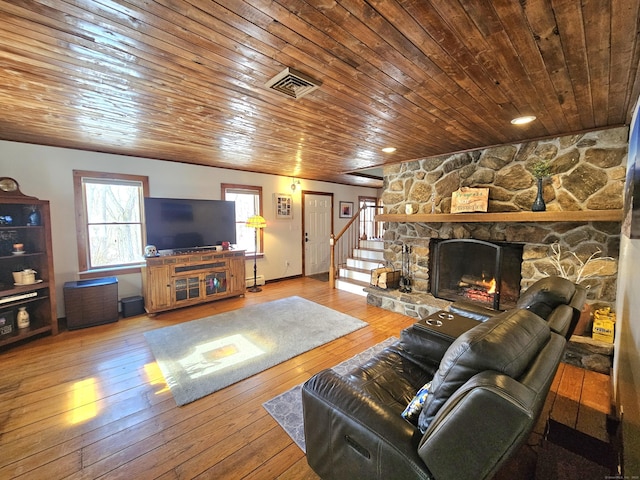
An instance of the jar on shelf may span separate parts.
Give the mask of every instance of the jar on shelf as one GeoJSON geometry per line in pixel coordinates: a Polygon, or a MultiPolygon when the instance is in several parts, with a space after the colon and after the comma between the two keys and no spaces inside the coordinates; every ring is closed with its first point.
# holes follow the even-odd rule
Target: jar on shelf
{"type": "Polygon", "coordinates": [[[35,206],[31,206],[30,208],[30,212],[28,216],[27,226],[40,226],[41,224],[41,216],[39,211],[37,207],[35,206]]]}
{"type": "Polygon", "coordinates": [[[19,329],[28,328],[30,325],[30,318],[29,314],[26,310],[26,307],[20,307],[18,308],[17,319],[17,326],[19,329]]]}

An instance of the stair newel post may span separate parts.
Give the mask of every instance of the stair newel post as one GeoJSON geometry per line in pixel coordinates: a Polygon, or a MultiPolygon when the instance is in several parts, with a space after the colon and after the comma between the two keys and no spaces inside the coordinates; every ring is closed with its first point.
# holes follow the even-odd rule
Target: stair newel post
{"type": "Polygon", "coordinates": [[[329,277],[329,285],[331,289],[335,289],[335,274],[336,270],[335,263],[335,237],[333,233],[332,233],[329,240],[330,246],[330,254],[329,277]]]}

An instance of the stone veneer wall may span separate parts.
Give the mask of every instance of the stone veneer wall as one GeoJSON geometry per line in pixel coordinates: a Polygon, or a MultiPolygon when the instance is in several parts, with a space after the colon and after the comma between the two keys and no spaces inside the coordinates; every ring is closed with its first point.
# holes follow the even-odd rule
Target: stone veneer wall
{"type": "MultiPolygon", "coordinates": [[[[622,209],[626,161],[628,130],[624,127],[576,135],[491,148],[447,156],[434,157],[385,167],[382,199],[385,213],[404,213],[406,204],[412,204],[415,213],[450,213],[451,193],[462,187],[489,187],[489,212],[530,211],[537,192],[536,182],[531,172],[533,164],[540,159],[549,161],[554,175],[545,180],[544,197],[549,211],[622,209]]],[[[523,289],[541,277],[558,273],[550,259],[553,255],[552,244],[557,241],[562,251],[562,263],[567,271],[574,274],[593,253],[601,250],[597,257],[611,257],[590,262],[584,274],[594,274],[581,283],[588,286],[590,303],[614,306],[620,233],[620,222],[566,222],[548,223],[387,223],[385,234],[385,259],[401,269],[401,250],[403,243],[412,246],[413,290],[418,293],[429,293],[429,238],[472,238],[489,241],[524,242],[522,281],[523,289]]]]}

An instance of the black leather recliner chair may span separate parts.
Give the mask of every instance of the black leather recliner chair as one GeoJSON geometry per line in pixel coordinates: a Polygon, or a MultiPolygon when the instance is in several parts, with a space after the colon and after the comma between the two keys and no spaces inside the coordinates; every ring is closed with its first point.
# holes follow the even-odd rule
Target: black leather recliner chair
{"type": "MultiPolygon", "coordinates": [[[[551,330],[551,323],[527,309],[514,309],[490,317],[452,342],[414,327],[403,330],[399,341],[347,375],[341,376],[330,370],[320,372],[305,383],[302,390],[307,459],[314,471],[323,479],[478,479],[489,478],[516,452],[529,436],[540,414],[567,342],[563,335],[551,330]],[[431,389],[418,420],[408,421],[400,415],[419,389],[427,382],[431,382],[431,389]]],[[[556,304],[546,316],[553,318],[555,309],[566,310],[557,295],[556,304]]]]}
{"type": "MultiPolygon", "coordinates": [[[[541,279],[532,284],[519,298],[515,308],[530,310],[542,318],[548,321],[552,330],[564,336],[569,340],[579,320],[587,295],[587,291],[583,286],[577,285],[564,277],[550,276],[541,279]]],[[[449,312],[481,321],[485,321],[502,312],[471,302],[462,300],[453,303],[449,308],[449,312]]]]}

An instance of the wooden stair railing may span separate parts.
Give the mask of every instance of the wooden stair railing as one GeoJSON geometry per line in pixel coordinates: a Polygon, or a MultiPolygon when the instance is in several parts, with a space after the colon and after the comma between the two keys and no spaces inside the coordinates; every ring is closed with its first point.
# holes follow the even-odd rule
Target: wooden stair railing
{"type": "Polygon", "coordinates": [[[353,217],[349,221],[345,226],[337,235],[331,234],[330,239],[330,255],[329,278],[330,288],[335,288],[335,280],[338,276],[339,271],[339,267],[345,263],[348,257],[359,245],[360,230],[359,225],[360,216],[366,209],[371,208],[377,209],[382,207],[367,205],[363,205],[353,217]]]}

